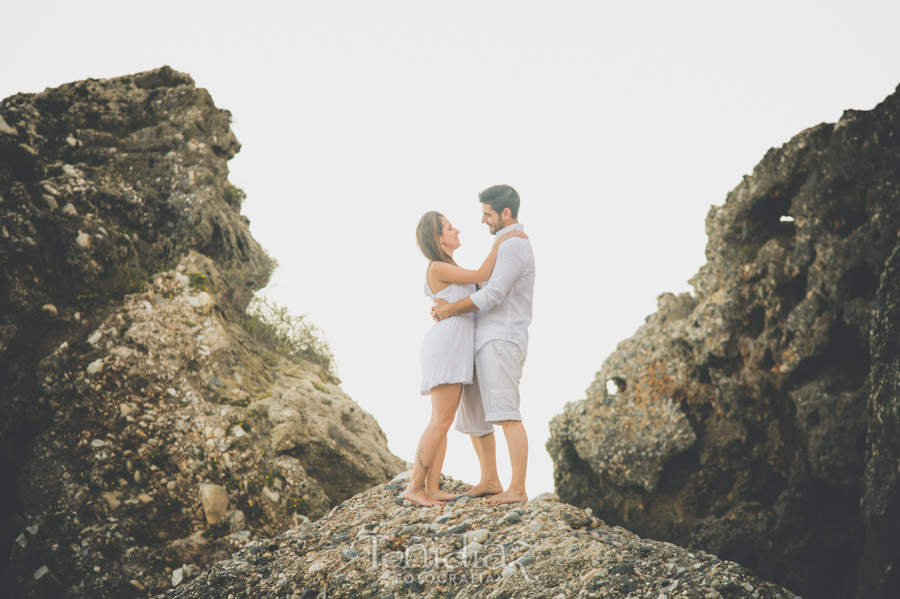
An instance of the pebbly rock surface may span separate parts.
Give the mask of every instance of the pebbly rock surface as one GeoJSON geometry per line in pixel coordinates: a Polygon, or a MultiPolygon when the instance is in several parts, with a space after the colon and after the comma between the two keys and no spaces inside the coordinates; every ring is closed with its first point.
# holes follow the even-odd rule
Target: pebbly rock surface
{"type": "Polygon", "coordinates": [[[886,267],[900,228],[900,93],[895,93],[871,111],[847,111],[837,124],[821,124],[800,133],[782,147],[773,149],[707,218],[707,262],[691,280],[694,294],[662,294],[657,312],[607,359],[582,400],[571,403],[552,422],[548,448],[554,461],[557,492],[563,500],[592,509],[600,517],[650,537],[701,549],[748,566],[760,575],[810,598],[846,598],[875,583],[873,572],[896,565],[898,529],[896,347],[896,267],[886,267]],[[858,577],[864,544],[868,560],[858,577]],[[866,496],[866,514],[859,506],[866,496]]]}
{"type": "Polygon", "coordinates": [[[0,425],[0,556],[3,560],[0,597],[147,597],[191,580],[211,563],[254,541],[326,513],[332,506],[394,475],[404,463],[391,454],[378,424],[343,393],[328,369],[291,355],[275,353],[253,333],[258,323],[244,313],[253,292],[266,284],[274,264],[250,234],[247,219],[239,214],[243,192],[227,184],[227,162],[240,147],[229,128],[230,116],[187,76],[165,67],[133,76],[73,83],[38,94],[12,96],[0,103],[0,300],[0,404],[5,416],[0,425]]]}
{"type": "MultiPolygon", "coordinates": [[[[162,595],[167,599],[236,599],[264,597],[317,598],[480,597],[494,599],[518,597],[561,599],[577,597],[623,599],[627,597],[735,599],[795,598],[794,594],[768,582],[760,581],[740,566],[705,553],[688,551],[668,543],[648,540],[617,527],[610,527],[591,515],[591,511],[560,503],[557,496],[548,492],[525,503],[491,507],[481,498],[464,496],[433,508],[422,508],[398,497],[406,483],[402,474],[389,484],[383,484],[341,503],[320,520],[303,524],[271,539],[252,542],[227,560],[217,563],[194,580],[162,595]]],[[[461,494],[468,485],[444,478],[443,489],[461,494]]]]}

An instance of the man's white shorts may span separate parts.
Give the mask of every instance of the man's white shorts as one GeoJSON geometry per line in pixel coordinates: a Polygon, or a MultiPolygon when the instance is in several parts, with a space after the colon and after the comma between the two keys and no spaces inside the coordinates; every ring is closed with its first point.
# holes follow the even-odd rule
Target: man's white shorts
{"type": "Polygon", "coordinates": [[[462,395],[457,413],[455,429],[463,433],[478,436],[486,435],[493,432],[493,424],[505,421],[521,421],[519,384],[525,359],[519,346],[512,342],[501,340],[491,340],[481,347],[475,356],[475,376],[472,384],[464,385],[462,395]]]}

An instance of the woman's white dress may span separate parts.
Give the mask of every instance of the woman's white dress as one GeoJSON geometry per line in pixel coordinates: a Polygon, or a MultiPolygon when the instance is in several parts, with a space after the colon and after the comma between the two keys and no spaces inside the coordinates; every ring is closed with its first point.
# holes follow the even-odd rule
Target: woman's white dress
{"type": "MultiPolygon", "coordinates": [[[[426,335],[421,348],[422,379],[421,386],[421,395],[429,395],[432,388],[441,384],[458,383],[469,384],[473,381],[475,317],[475,313],[465,313],[435,323],[426,335]]],[[[450,303],[463,299],[476,291],[475,284],[451,284],[436,294],[432,293],[426,278],[425,293],[428,297],[442,299],[450,303]]]]}

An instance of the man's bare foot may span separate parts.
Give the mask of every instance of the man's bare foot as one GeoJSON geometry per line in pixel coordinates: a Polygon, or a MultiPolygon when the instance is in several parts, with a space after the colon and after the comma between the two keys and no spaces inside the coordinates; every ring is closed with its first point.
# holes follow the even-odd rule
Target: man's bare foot
{"type": "Polygon", "coordinates": [[[527,496],[525,492],[508,489],[508,490],[489,498],[486,502],[490,505],[494,506],[512,503],[527,501],[527,496]]]}
{"type": "Polygon", "coordinates": [[[497,481],[492,481],[490,482],[481,482],[467,490],[465,494],[477,497],[482,497],[488,495],[495,495],[503,491],[502,485],[497,481]]]}
{"type": "Polygon", "coordinates": [[[433,498],[440,501],[448,501],[456,498],[460,496],[459,494],[454,494],[443,491],[439,489],[433,490],[426,489],[427,494],[433,498]]]}
{"type": "Polygon", "coordinates": [[[431,507],[444,504],[444,502],[436,499],[427,493],[421,488],[416,488],[409,486],[400,494],[403,498],[410,501],[425,507],[431,507]]]}

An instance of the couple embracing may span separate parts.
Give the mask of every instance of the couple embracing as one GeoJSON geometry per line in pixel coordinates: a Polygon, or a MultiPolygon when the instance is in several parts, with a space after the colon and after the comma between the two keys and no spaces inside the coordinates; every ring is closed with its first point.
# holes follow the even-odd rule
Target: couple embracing
{"type": "Polygon", "coordinates": [[[458,267],[452,255],[460,245],[459,233],[442,214],[432,211],[423,215],[417,227],[417,244],[429,262],[424,293],[434,300],[432,316],[436,323],[428,332],[422,346],[422,395],[431,395],[432,413],[430,421],[419,441],[409,484],[402,494],[405,499],[430,508],[457,496],[440,490],[441,467],[445,456],[448,431],[456,416],[456,429],[470,436],[481,468],[481,481],[465,493],[474,496],[491,496],[486,501],[492,505],[526,501],[525,481],[528,449],[526,434],[519,409],[519,383],[527,349],[527,329],[531,321],[535,264],[530,242],[518,221],[519,195],[511,186],[496,185],[481,192],[482,221],[497,238],[489,255],[477,271],[458,267]],[[497,471],[493,425],[501,425],[509,450],[512,475],[509,487],[503,491],[497,471]]]}

